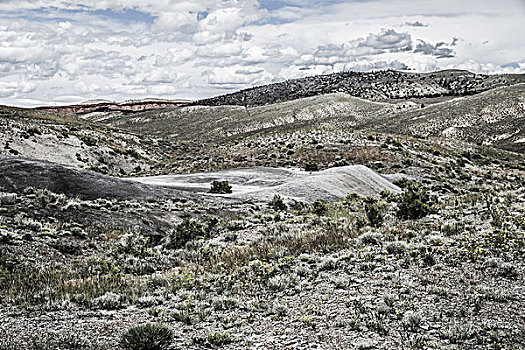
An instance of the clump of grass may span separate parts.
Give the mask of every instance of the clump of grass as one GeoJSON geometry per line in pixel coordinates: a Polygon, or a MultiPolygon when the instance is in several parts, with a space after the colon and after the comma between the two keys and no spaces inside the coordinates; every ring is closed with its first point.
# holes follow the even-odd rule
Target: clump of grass
{"type": "Polygon", "coordinates": [[[233,341],[232,337],[227,333],[223,333],[218,332],[210,334],[207,335],[207,339],[208,343],[214,346],[220,346],[232,343],[233,341]]]}
{"type": "Polygon", "coordinates": [[[390,254],[396,255],[400,255],[404,253],[408,248],[407,244],[405,242],[401,241],[395,241],[387,244],[386,249],[386,251],[390,254]]]}
{"type": "Polygon", "coordinates": [[[167,325],[160,323],[145,323],[143,324],[135,325],[122,334],[120,340],[120,345],[123,349],[130,350],[158,350],[165,349],[173,339],[174,333],[172,329],[167,325]]]}
{"type": "Polygon", "coordinates": [[[17,305],[28,303],[33,305],[48,302],[67,300],[69,296],[78,294],[82,295],[82,302],[89,301],[103,295],[107,292],[118,292],[126,299],[132,298],[137,294],[141,294],[146,285],[136,279],[127,278],[122,274],[103,271],[99,274],[94,275],[91,273],[99,267],[95,265],[86,266],[86,265],[73,266],[66,268],[62,265],[57,264],[52,266],[43,268],[22,260],[6,255],[0,255],[0,300],[4,302],[13,303],[17,305]]]}

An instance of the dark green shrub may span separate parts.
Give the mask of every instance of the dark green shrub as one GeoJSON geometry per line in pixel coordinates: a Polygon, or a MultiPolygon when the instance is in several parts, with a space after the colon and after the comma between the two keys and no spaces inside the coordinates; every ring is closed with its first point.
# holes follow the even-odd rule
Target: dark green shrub
{"type": "Polygon", "coordinates": [[[283,199],[277,194],[275,194],[273,198],[268,204],[268,205],[276,211],[283,211],[287,209],[287,207],[286,203],[284,203],[283,199]]]}
{"type": "Polygon", "coordinates": [[[410,219],[419,219],[431,213],[432,209],[433,201],[425,188],[420,184],[414,181],[409,180],[403,182],[404,192],[397,197],[398,207],[397,216],[400,218],[405,220],[410,219]]]}
{"type": "Polygon", "coordinates": [[[146,323],[134,326],[129,329],[121,335],[120,344],[123,349],[130,350],[164,350],[174,337],[173,330],[167,325],[159,323],[146,323]]]}
{"type": "Polygon", "coordinates": [[[319,171],[319,167],[317,163],[313,161],[309,161],[304,167],[305,171],[319,171]]]}
{"type": "Polygon", "coordinates": [[[293,210],[300,211],[304,210],[306,205],[306,204],[300,201],[294,200],[292,202],[288,204],[289,208],[293,210]]]}
{"type": "Polygon", "coordinates": [[[321,199],[318,199],[314,201],[312,205],[312,212],[317,215],[321,216],[326,214],[328,210],[328,207],[326,203],[321,199]]]}
{"type": "Polygon", "coordinates": [[[183,248],[187,242],[191,241],[197,238],[202,238],[208,236],[208,233],[205,226],[201,222],[188,218],[184,218],[182,223],[176,226],[174,230],[170,236],[170,239],[167,245],[167,248],[172,248],[176,249],[183,248]]]}
{"type": "Polygon", "coordinates": [[[229,185],[228,181],[218,181],[216,180],[212,182],[212,184],[209,193],[220,194],[225,194],[232,193],[232,187],[233,186],[229,185]]]}
{"type": "Polygon", "coordinates": [[[384,206],[375,199],[371,197],[365,200],[365,213],[369,222],[370,226],[375,227],[379,227],[383,224],[384,218],[384,206]]]}
{"type": "Polygon", "coordinates": [[[401,178],[401,179],[393,181],[393,184],[401,188],[402,189],[406,189],[411,183],[415,183],[415,181],[407,179],[408,178],[401,178]]]}

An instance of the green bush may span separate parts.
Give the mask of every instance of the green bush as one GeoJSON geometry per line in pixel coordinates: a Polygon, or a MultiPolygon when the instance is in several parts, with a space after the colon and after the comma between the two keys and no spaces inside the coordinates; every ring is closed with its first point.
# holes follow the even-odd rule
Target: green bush
{"type": "Polygon", "coordinates": [[[287,207],[286,203],[284,203],[283,199],[277,194],[275,194],[273,198],[268,204],[268,205],[276,211],[283,211],[287,209],[287,207]]]}
{"type": "Polygon", "coordinates": [[[123,349],[130,350],[164,350],[174,337],[173,330],[167,325],[159,323],[146,323],[133,326],[121,335],[120,344],[123,349]]]}
{"type": "Polygon", "coordinates": [[[167,248],[172,248],[176,249],[183,248],[188,242],[194,240],[192,239],[207,237],[208,235],[208,231],[205,226],[201,222],[188,218],[184,218],[182,223],[176,226],[170,237],[167,248]]]}
{"type": "Polygon", "coordinates": [[[218,181],[216,180],[212,182],[212,184],[209,193],[220,194],[225,194],[232,193],[232,187],[233,186],[229,185],[228,181],[218,181]]]}
{"type": "Polygon", "coordinates": [[[384,218],[384,206],[375,199],[371,197],[365,200],[365,213],[369,222],[370,226],[375,227],[379,227],[383,224],[384,218]]]}
{"type": "Polygon", "coordinates": [[[404,188],[404,192],[397,197],[398,207],[397,216],[400,218],[405,220],[410,219],[419,219],[431,213],[432,209],[433,201],[425,188],[420,184],[414,181],[409,180],[407,181],[403,181],[402,185],[404,188]]]}
{"type": "Polygon", "coordinates": [[[306,171],[319,171],[319,167],[317,163],[313,161],[311,161],[304,165],[305,172],[306,171]]]}
{"type": "Polygon", "coordinates": [[[321,199],[318,199],[314,201],[312,205],[312,212],[317,215],[321,216],[326,214],[328,210],[328,207],[326,203],[321,199]]]}

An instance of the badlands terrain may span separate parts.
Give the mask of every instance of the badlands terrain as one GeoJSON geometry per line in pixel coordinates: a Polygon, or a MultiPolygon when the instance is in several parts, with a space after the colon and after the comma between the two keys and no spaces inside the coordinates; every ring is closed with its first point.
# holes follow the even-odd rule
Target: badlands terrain
{"type": "Polygon", "coordinates": [[[525,342],[525,75],[479,75],[464,71],[444,71],[426,74],[385,71],[369,73],[348,72],[299,79],[258,87],[200,101],[145,100],[124,102],[98,101],[80,105],[31,109],[0,106],[0,350],[29,349],[411,349],[522,349],[525,342]]]}

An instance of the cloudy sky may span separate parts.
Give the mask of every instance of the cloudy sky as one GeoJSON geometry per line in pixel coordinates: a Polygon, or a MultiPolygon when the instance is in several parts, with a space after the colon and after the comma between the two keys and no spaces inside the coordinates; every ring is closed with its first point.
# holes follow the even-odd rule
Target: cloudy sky
{"type": "Polygon", "coordinates": [[[423,72],[449,68],[467,69],[480,73],[525,72],[525,0],[296,0],[83,0],[74,2],[63,0],[0,0],[0,104],[27,106],[46,104],[69,104],[97,98],[120,100],[149,97],[172,98],[202,98],[261,84],[309,75],[349,70],[365,71],[391,68],[423,72]]]}

